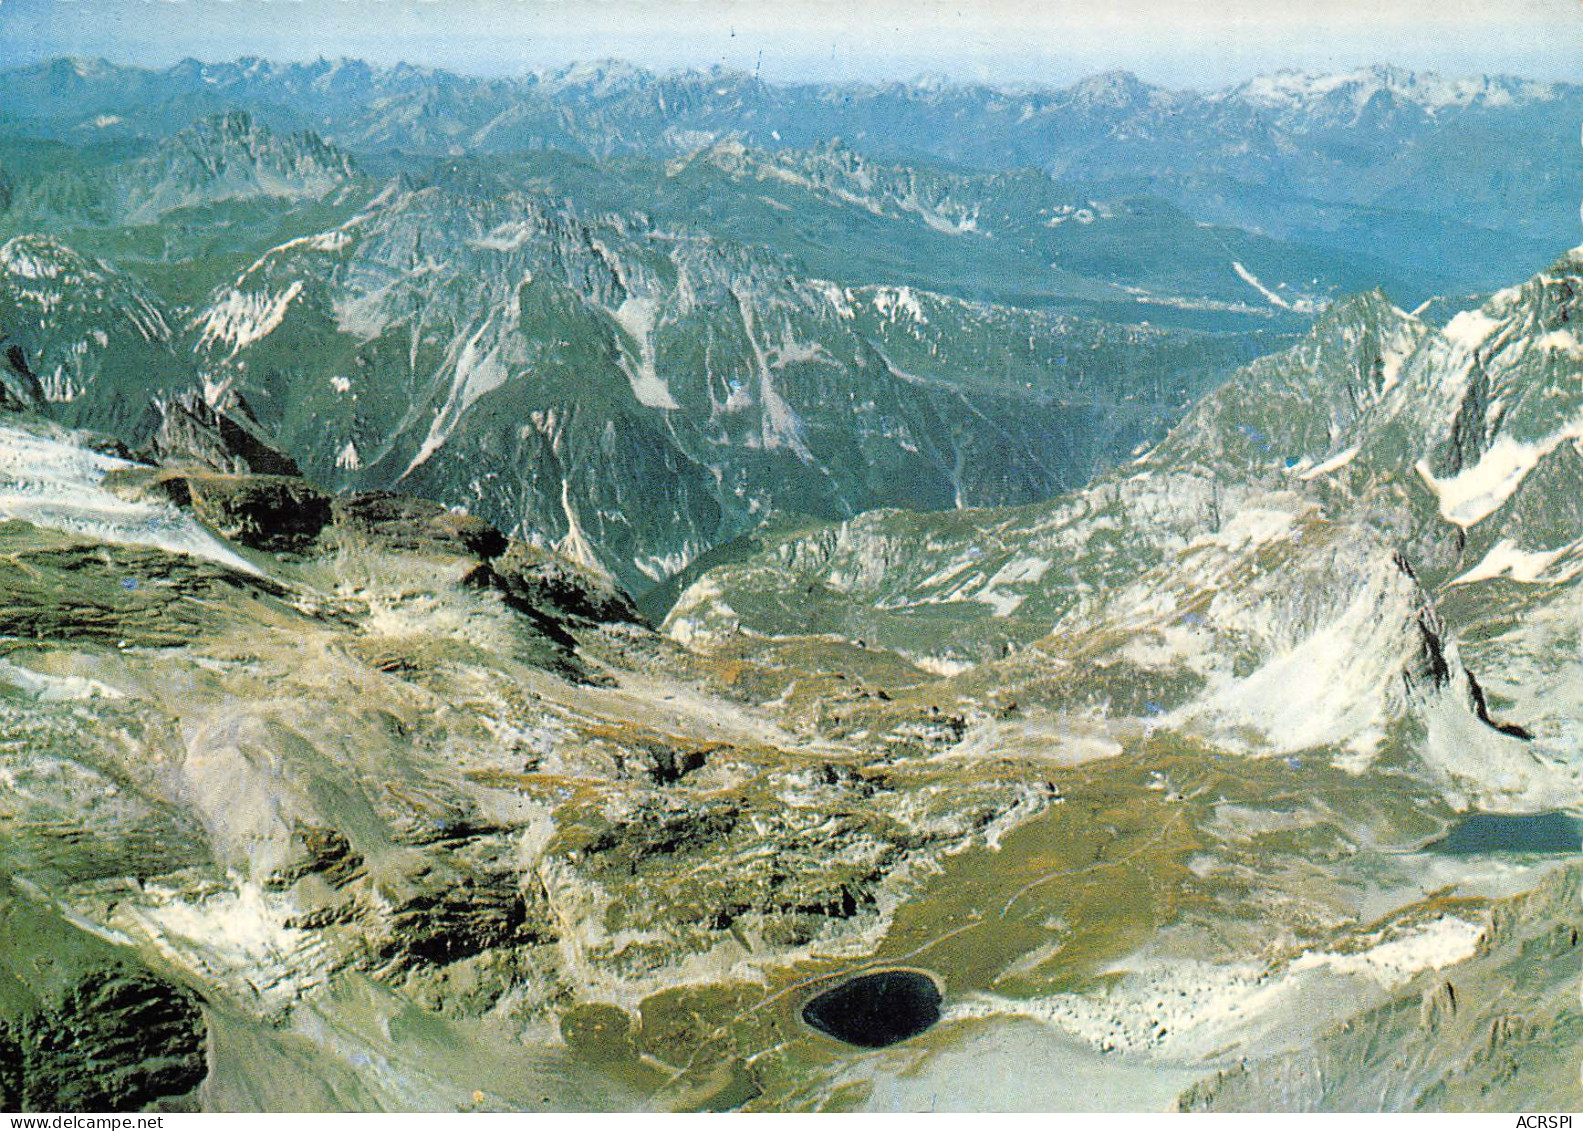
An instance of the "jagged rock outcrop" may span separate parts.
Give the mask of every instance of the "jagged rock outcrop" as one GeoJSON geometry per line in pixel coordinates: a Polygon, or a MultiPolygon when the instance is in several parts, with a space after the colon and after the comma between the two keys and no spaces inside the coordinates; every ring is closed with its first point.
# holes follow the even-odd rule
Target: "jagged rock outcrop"
{"type": "Polygon", "coordinates": [[[333,515],[337,525],[394,551],[421,553],[438,553],[487,559],[496,557],[507,549],[508,541],[500,531],[482,519],[456,511],[434,501],[386,491],[364,491],[337,495],[333,502],[333,515]]]}
{"type": "Polygon", "coordinates": [[[206,1023],[200,998],[190,989],[144,967],[128,949],[110,946],[17,891],[9,876],[0,878],[0,929],[7,935],[0,943],[0,1109],[12,1112],[132,1112],[160,1105],[184,1106],[207,1073],[206,1023]]]}
{"type": "Polygon", "coordinates": [[[302,550],[312,543],[332,520],[331,496],[301,478],[292,476],[209,472],[134,467],[113,471],[105,480],[110,489],[129,499],[167,502],[181,508],[222,537],[248,548],[273,551],[302,550]]]}
{"type": "Polygon", "coordinates": [[[699,576],[672,608],[666,625],[676,640],[736,651],[754,637],[834,633],[953,665],[978,664],[958,685],[1117,713],[1211,737],[1218,744],[1287,754],[1331,748],[1340,762],[1359,765],[1396,745],[1483,796],[1530,808],[1564,796],[1580,774],[1565,710],[1525,694],[1519,707],[1491,689],[1516,659],[1528,673],[1576,662],[1548,633],[1513,626],[1516,608],[1542,623],[1562,618],[1583,558],[1583,526],[1568,498],[1583,422],[1570,303],[1581,288],[1582,251],[1437,330],[1372,292],[1332,306],[1297,346],[1253,363],[1196,407],[1158,446],[1083,490],[1047,504],[974,516],[873,512],[837,526],[795,528],[699,576]],[[1500,592],[1500,619],[1484,628],[1476,593],[1500,592]],[[950,623],[950,645],[919,626],[950,623]]]}
{"type": "Polygon", "coordinates": [[[378,954],[380,959],[398,969],[418,965],[444,965],[481,954],[552,943],[557,939],[541,892],[524,892],[517,876],[508,872],[435,877],[421,890],[406,897],[390,910],[389,937],[378,954]]]}
{"type": "Polygon", "coordinates": [[[473,583],[492,587],[503,593],[509,601],[520,606],[555,609],[560,615],[595,623],[643,623],[643,619],[629,597],[607,577],[558,556],[523,543],[512,543],[509,548],[489,562],[486,568],[472,576],[473,583]]]}
{"type": "Polygon", "coordinates": [[[148,223],[173,210],[227,200],[269,197],[320,200],[350,190],[362,177],[353,159],[309,131],[281,136],[244,111],[234,110],[200,120],[165,143],[159,150],[134,164],[115,185],[117,218],[129,223],[148,223]]]}
{"type": "MultiPolygon", "coordinates": [[[[658,635],[605,577],[464,512],[386,493],[330,496],[298,477],[134,465],[37,416],[7,416],[0,435],[0,880],[35,919],[55,908],[93,929],[93,961],[0,922],[0,972],[18,955],[63,955],[47,992],[28,996],[0,976],[0,1089],[79,1096],[79,1076],[29,1069],[24,1037],[49,1050],[102,1050],[117,1103],[168,1104],[202,1067],[201,1104],[290,1108],[305,1078],[347,1107],[634,1106],[854,1107],[985,1082],[1056,1106],[1089,1086],[1106,1102],[1166,1105],[1194,1072],[1185,1107],[1490,1107],[1527,1095],[1573,1106],[1578,876],[1566,817],[1546,843],[1452,851],[1469,809],[1569,810],[1577,804],[1576,509],[1537,498],[1571,480],[1572,344],[1517,293],[1444,334],[1365,296],[1195,410],[1163,446],[1083,490],[1039,506],[789,523],[701,574],[658,635]],[[852,1061],[797,1019],[811,987],[855,970],[919,965],[945,989],[940,1023],[917,1037],[904,1064],[852,1061]],[[1472,352],[1513,412],[1482,436],[1453,480],[1418,465],[1455,419],[1472,352]],[[162,983],[201,986],[209,1030],[201,1067],[184,1052],[195,1002],[162,983]],[[159,1039],[134,1047],[83,1016],[140,1018],[159,1039]],[[1516,453],[1515,482],[1461,476],[1516,453]],[[1047,1041],[1046,1073],[1015,1073],[1047,1041]]],[[[562,502],[574,533],[585,515],[568,488],[562,502]]]]}
{"type": "Polygon", "coordinates": [[[167,489],[180,490],[178,483],[186,487],[187,503],[195,516],[224,537],[245,546],[267,550],[299,550],[315,539],[331,519],[332,509],[329,495],[300,479],[280,476],[193,475],[164,479],[167,489]]]}
{"type": "Polygon", "coordinates": [[[8,1063],[0,1073],[0,1106],[11,1111],[136,1111],[158,1101],[183,1097],[197,1087],[207,1072],[204,1051],[205,1021],[193,993],[135,969],[108,967],[89,974],[49,1007],[0,1026],[0,1059],[8,1063]]]}
{"type": "Polygon", "coordinates": [[[5,357],[0,359],[0,380],[27,370],[37,381],[36,393],[27,379],[24,400],[46,402],[51,416],[69,426],[92,428],[134,445],[143,439],[150,425],[150,400],[193,383],[191,365],[172,348],[173,329],[161,298],[134,276],[48,235],[27,233],[0,243],[0,328],[6,333],[5,357]]]}
{"type": "Polygon", "coordinates": [[[17,411],[34,411],[44,404],[44,390],[29,365],[25,352],[20,344],[11,340],[4,332],[4,327],[0,324],[0,407],[17,411]]]}
{"type": "Polygon", "coordinates": [[[1426,976],[1403,985],[1387,1002],[1323,1034],[1313,1047],[1222,1071],[1185,1092],[1178,1106],[1188,1111],[1545,1110],[1570,1107],[1578,1093],[1575,1058],[1567,1054],[1580,1027],[1575,976],[1578,953],[1576,926],[1581,873],[1575,866],[1551,876],[1531,892],[1501,904],[1474,957],[1457,967],[1452,977],[1426,976]]]}
{"type": "Polygon", "coordinates": [[[270,443],[242,400],[235,398],[227,412],[216,408],[194,389],[154,400],[153,406],[159,421],[145,445],[152,460],[168,467],[194,466],[221,473],[249,473],[283,476],[300,476],[299,464],[270,443]]]}

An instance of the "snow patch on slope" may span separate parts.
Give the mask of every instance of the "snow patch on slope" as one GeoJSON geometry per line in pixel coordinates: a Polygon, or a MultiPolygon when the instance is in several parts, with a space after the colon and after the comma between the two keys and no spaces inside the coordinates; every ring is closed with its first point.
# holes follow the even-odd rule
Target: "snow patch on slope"
{"type": "Polygon", "coordinates": [[[1583,343],[1575,333],[1558,330],[1549,333],[1538,339],[1535,344],[1536,348],[1543,351],[1561,354],[1574,361],[1583,361],[1583,343]]]}
{"type": "Polygon", "coordinates": [[[291,304],[304,290],[301,280],[292,282],[283,292],[246,292],[230,289],[200,317],[198,324],[200,335],[196,349],[200,350],[214,344],[229,346],[233,357],[242,349],[264,339],[281,325],[291,304]]]}
{"type": "Polygon", "coordinates": [[[1154,961],[1126,973],[1108,989],[1096,994],[1060,994],[1025,1001],[983,994],[952,1009],[952,1018],[1018,1015],[1038,1020],[1084,1041],[1100,1051],[1203,1059],[1237,1046],[1255,1047],[1296,1020],[1317,1027],[1328,1021],[1323,1003],[1331,1002],[1338,1011],[1356,1009],[1360,998],[1375,999],[1400,988],[1424,971],[1445,969],[1474,956],[1485,931],[1477,924],[1447,915],[1423,923],[1363,937],[1364,947],[1350,950],[1305,951],[1282,968],[1266,968],[1250,962],[1222,964],[1154,961]]]}
{"type": "Polygon", "coordinates": [[[1394,988],[1408,981],[1417,972],[1428,969],[1444,969],[1474,956],[1484,930],[1476,924],[1448,916],[1424,925],[1418,929],[1360,951],[1342,952],[1306,952],[1290,965],[1289,971],[1296,975],[1308,970],[1325,970],[1368,978],[1387,988],[1394,988]]]}
{"type": "Polygon", "coordinates": [[[1051,566],[1050,560],[1028,556],[1015,559],[1005,564],[972,599],[990,605],[996,618],[1008,616],[1024,603],[1025,595],[1005,592],[999,586],[1010,585],[1033,585],[1040,581],[1051,566]]]}
{"type": "Polygon", "coordinates": [[[675,410],[680,408],[669,388],[668,383],[657,374],[653,330],[657,312],[654,300],[629,295],[611,314],[620,326],[639,344],[639,355],[636,374],[627,369],[627,375],[634,395],[644,406],[664,410],[675,410]]]}
{"type": "Polygon", "coordinates": [[[1442,336],[1456,346],[1470,353],[1482,345],[1501,324],[1499,320],[1479,310],[1468,310],[1458,314],[1448,322],[1441,332],[1442,336]]]}
{"type": "Polygon", "coordinates": [[[0,248],[0,267],[15,278],[32,281],[56,279],[62,272],[62,265],[56,260],[34,255],[22,241],[12,241],[0,248]]]}
{"type": "Polygon", "coordinates": [[[257,883],[247,883],[190,902],[174,890],[150,884],[145,893],[164,902],[152,905],[126,901],[117,906],[116,923],[128,932],[144,936],[154,949],[182,966],[204,970],[248,971],[243,992],[253,991],[267,1004],[279,1008],[295,1000],[323,978],[320,949],[310,931],[285,926],[297,909],[289,897],[264,892],[257,883]]]}
{"type": "Polygon", "coordinates": [[[874,310],[889,322],[898,322],[903,315],[917,325],[927,324],[928,319],[914,291],[908,287],[890,288],[882,287],[873,292],[872,303],[874,310]]]}
{"type": "Polygon", "coordinates": [[[1249,505],[1236,512],[1219,530],[1200,536],[1190,544],[1190,548],[1213,545],[1229,551],[1244,551],[1268,544],[1286,536],[1298,517],[1293,512],[1275,507],[1264,507],[1249,505]]]}
{"type": "Polygon", "coordinates": [[[39,526],[115,543],[150,547],[206,559],[256,577],[260,571],[170,504],[126,501],[101,486],[109,471],[138,465],[11,427],[0,427],[0,518],[17,519],[39,526]]]}
{"type": "Polygon", "coordinates": [[[1345,467],[1355,458],[1360,450],[1358,446],[1352,446],[1318,465],[1299,474],[1298,478],[1303,481],[1310,481],[1345,467]]]}
{"type": "Polygon", "coordinates": [[[1579,416],[1549,436],[1537,441],[1522,441],[1503,434],[1483,453],[1477,463],[1446,479],[1436,478],[1425,460],[1414,465],[1424,483],[1436,497],[1442,517],[1464,529],[1473,526],[1500,508],[1518,489],[1527,475],[1547,456],[1567,441],[1583,439],[1583,416],[1579,416]]]}
{"type": "Polygon", "coordinates": [[[1528,583],[1563,584],[1583,572],[1583,560],[1574,563],[1553,577],[1545,576],[1557,562],[1579,547],[1579,543],[1573,543],[1550,552],[1524,550],[1511,540],[1503,539],[1494,545],[1478,564],[1449,582],[1448,586],[1464,585],[1505,576],[1514,581],[1528,583]]]}

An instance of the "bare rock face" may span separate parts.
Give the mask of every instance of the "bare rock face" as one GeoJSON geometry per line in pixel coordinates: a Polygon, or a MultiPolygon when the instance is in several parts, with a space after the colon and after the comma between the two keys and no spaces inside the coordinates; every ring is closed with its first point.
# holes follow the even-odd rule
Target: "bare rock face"
{"type": "Polygon", "coordinates": [[[642,623],[642,618],[629,597],[610,580],[565,559],[521,543],[514,543],[489,563],[487,576],[477,578],[502,592],[510,604],[553,609],[566,616],[592,623],[642,623]]]}
{"type": "Polygon", "coordinates": [[[442,553],[465,557],[492,558],[505,551],[508,541],[501,532],[482,519],[455,512],[439,503],[385,491],[354,492],[336,499],[333,505],[334,519],[338,526],[371,540],[387,549],[405,552],[442,553]]]}
{"type": "MultiPolygon", "coordinates": [[[[417,1110],[473,1105],[811,1108],[901,1103],[984,1081],[1031,1089],[996,1101],[1059,1105],[1098,1081],[1118,1106],[1311,1109],[1576,1107],[1577,842],[1464,853],[1441,847],[1468,812],[1577,811],[1576,512],[1482,496],[1422,464],[1424,426],[1459,397],[1472,325],[1520,330],[1527,314],[1497,306],[1447,337],[1368,301],[1297,351],[1252,367],[1151,455],[1073,496],[1020,510],[880,513],[779,534],[699,575],[669,617],[669,638],[647,629],[608,578],[444,505],[379,493],[331,497],[296,477],[107,461],[21,417],[0,426],[0,591],[0,679],[0,889],[14,875],[36,920],[47,897],[128,949],[67,961],[62,927],[29,939],[0,917],[0,1098],[19,1105],[172,1103],[192,1077],[193,1002],[135,963],[203,988],[212,1035],[203,1104],[301,1107],[291,1076],[323,1082],[338,1103],[417,1110]],[[921,1097],[841,1056],[798,1009],[817,984],[914,967],[942,990],[942,1022],[912,1033],[921,1097]],[[1030,1075],[1031,1018],[1058,1030],[1060,1049],[1030,1075]],[[1315,401],[1331,380],[1358,379],[1357,409],[1315,401]],[[47,992],[25,990],[39,954],[60,965],[47,992]],[[1416,545],[1455,546],[1456,557],[1417,561],[1416,545]],[[550,1068],[492,1068],[527,1051],[550,1068]]],[[[1513,407],[1575,394],[1572,340],[1543,321],[1527,348],[1483,363],[1513,407]]],[[[1492,451],[1534,457],[1577,439],[1570,402],[1492,451]]],[[[1517,486],[1560,496],[1573,465],[1557,461],[1517,486]]]]}
{"type": "Polygon", "coordinates": [[[382,491],[368,491],[339,496],[331,503],[335,527],[391,551],[476,558],[481,564],[466,577],[468,586],[500,592],[511,607],[530,615],[544,614],[587,623],[643,623],[630,597],[605,576],[536,547],[512,541],[486,521],[424,499],[382,491]]]}
{"type": "Polygon", "coordinates": [[[305,851],[302,858],[276,872],[265,881],[265,886],[273,890],[285,890],[306,877],[317,876],[332,889],[340,889],[362,874],[364,858],[354,850],[345,835],[332,828],[304,825],[297,829],[296,836],[305,851]]]}
{"type": "Polygon", "coordinates": [[[1268,1110],[1484,1110],[1565,1108],[1576,1102],[1576,1058],[1561,1051],[1574,1048],[1580,1026],[1576,994],[1577,944],[1576,911],[1583,873],[1574,865],[1554,873],[1532,891],[1495,906],[1474,955],[1457,968],[1455,979],[1430,971],[1397,989],[1388,1000],[1321,1035],[1312,1045],[1260,1061],[1247,1061],[1199,1082],[1184,1093],[1178,1106],[1187,1111],[1268,1110]]]}
{"type": "Polygon", "coordinates": [[[153,403],[160,421],[147,446],[155,461],[167,466],[193,466],[223,473],[252,473],[289,476],[301,475],[296,461],[268,444],[243,401],[238,401],[232,413],[223,412],[208,404],[198,391],[190,391],[153,403]]]}
{"type": "Polygon", "coordinates": [[[221,536],[249,548],[274,552],[300,551],[312,544],[331,519],[330,496],[302,479],[292,476],[130,468],[113,471],[105,481],[112,491],[130,499],[160,499],[181,507],[221,536]]]}
{"type": "Polygon", "coordinates": [[[523,893],[515,875],[497,872],[447,877],[434,876],[394,908],[389,923],[389,936],[379,955],[395,968],[423,965],[437,966],[489,952],[551,942],[555,939],[542,898],[533,892],[523,893]]]}
{"type": "Polygon", "coordinates": [[[329,520],[331,511],[328,495],[304,481],[283,476],[259,476],[194,475],[186,479],[195,516],[233,542],[254,548],[274,551],[299,549],[314,540],[329,520]]]}
{"type": "MultiPolygon", "coordinates": [[[[24,352],[20,345],[10,339],[0,327],[0,408],[18,411],[39,409],[44,400],[43,390],[37,378],[31,369],[24,352]]],[[[4,185],[0,183],[0,202],[3,202],[4,185]]]]}
{"type": "Polygon", "coordinates": [[[133,1111],[192,1091],[205,1076],[204,1041],[205,1023],[196,998],[188,991],[131,967],[113,966],[97,969],[72,987],[59,1002],[0,1028],[0,1107],[15,1111],[133,1111]]]}

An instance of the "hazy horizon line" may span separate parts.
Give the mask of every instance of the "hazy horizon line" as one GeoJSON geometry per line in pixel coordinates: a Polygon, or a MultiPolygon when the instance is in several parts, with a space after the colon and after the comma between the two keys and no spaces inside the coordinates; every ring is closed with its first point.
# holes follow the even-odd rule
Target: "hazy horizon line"
{"type": "Polygon", "coordinates": [[[413,58],[377,59],[364,54],[324,53],[297,56],[246,52],[237,55],[204,57],[188,53],[169,60],[118,58],[103,52],[55,52],[12,63],[0,63],[0,75],[59,62],[91,63],[161,74],[191,62],[207,68],[258,62],[274,66],[299,66],[359,64],[379,72],[402,68],[484,81],[522,79],[584,67],[624,67],[659,78],[720,74],[748,76],[769,86],[929,87],[986,88],[1004,92],[1061,91],[1110,75],[1131,77],[1146,87],[1171,93],[1208,93],[1231,89],[1258,78],[1292,75],[1316,78],[1342,77],[1374,71],[1395,71],[1421,79],[1431,78],[1443,81],[1506,80],[1552,86],[1577,86],[1576,81],[1508,70],[1450,72],[1437,67],[1420,67],[1382,59],[1327,69],[1285,65],[1249,70],[1240,77],[1195,86],[1150,79],[1137,66],[1124,63],[1077,72],[1078,77],[1060,81],[1006,79],[1002,81],[952,72],[938,64],[876,77],[765,76],[755,69],[720,62],[667,64],[641,61],[619,54],[567,56],[552,62],[537,62],[512,69],[485,66],[471,69],[446,62],[425,62],[413,58]]]}

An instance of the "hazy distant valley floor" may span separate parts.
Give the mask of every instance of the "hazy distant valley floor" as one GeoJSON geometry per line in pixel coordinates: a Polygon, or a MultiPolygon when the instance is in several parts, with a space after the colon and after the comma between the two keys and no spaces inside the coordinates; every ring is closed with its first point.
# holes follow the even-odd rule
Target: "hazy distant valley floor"
{"type": "Polygon", "coordinates": [[[1583,763],[1583,248],[1468,311],[1456,297],[1529,260],[1575,212],[1575,179],[1548,164],[1490,197],[1489,162],[1576,126],[1577,87],[1366,72],[1331,82],[1284,75],[1212,95],[1172,95],[1115,75],[1025,99],[976,88],[770,88],[742,76],[580,72],[493,85],[415,69],[247,64],[138,71],[72,60],[0,74],[0,952],[0,1109],[812,1109],[1573,1110],[1580,1106],[1583,763]],[[805,1020],[868,986],[905,1039],[877,1049],[840,1041],[805,1020]],[[865,113],[894,143],[828,144],[865,113]]]}

